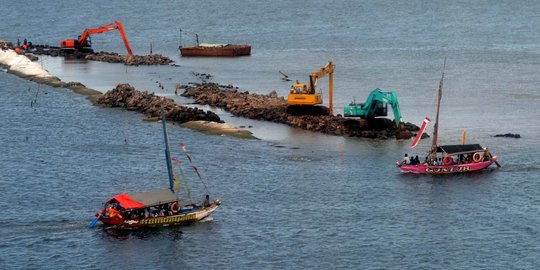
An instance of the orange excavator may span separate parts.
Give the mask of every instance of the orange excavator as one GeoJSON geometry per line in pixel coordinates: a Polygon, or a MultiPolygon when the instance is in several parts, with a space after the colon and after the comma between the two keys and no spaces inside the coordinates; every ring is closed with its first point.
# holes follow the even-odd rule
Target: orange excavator
{"type": "Polygon", "coordinates": [[[114,30],[118,30],[123,40],[129,56],[133,56],[133,53],[129,44],[129,42],[124,31],[123,24],[119,21],[114,22],[97,28],[87,29],[79,36],[77,40],[71,39],[61,41],[60,46],[62,50],[70,51],[71,50],[76,50],[84,52],[92,52],[90,35],[114,30]]]}

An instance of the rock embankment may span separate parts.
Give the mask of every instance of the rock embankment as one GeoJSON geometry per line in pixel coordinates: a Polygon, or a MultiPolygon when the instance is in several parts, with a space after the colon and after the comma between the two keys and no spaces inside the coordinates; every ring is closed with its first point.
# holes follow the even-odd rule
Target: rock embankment
{"type": "Polygon", "coordinates": [[[160,107],[163,106],[167,119],[181,123],[192,121],[208,121],[221,123],[223,122],[216,113],[208,111],[204,111],[200,109],[187,107],[176,104],[174,100],[165,97],[157,96],[153,93],[143,92],[137,90],[129,84],[119,84],[113,89],[104,94],[96,100],[98,104],[108,105],[112,107],[121,107],[133,111],[137,111],[143,113],[150,118],[161,117],[161,112],[160,107]]]}
{"type": "Polygon", "coordinates": [[[67,57],[97,61],[113,63],[123,63],[126,65],[166,65],[174,62],[169,58],[160,54],[142,55],[144,56],[137,55],[131,56],[108,52],[91,52],[69,51],[62,50],[61,48],[55,46],[43,45],[34,45],[25,52],[37,55],[43,55],[67,57]]]}
{"type": "Polygon", "coordinates": [[[403,139],[407,139],[413,136],[413,132],[417,132],[419,127],[410,123],[405,123],[405,130],[399,131],[395,126],[393,121],[385,118],[378,118],[370,120],[362,119],[350,119],[339,116],[326,115],[322,116],[304,115],[300,116],[296,115],[290,115],[286,113],[287,103],[283,97],[278,97],[277,93],[274,91],[267,95],[255,94],[239,91],[230,86],[223,86],[212,83],[205,83],[191,87],[186,87],[185,92],[181,95],[193,98],[197,104],[209,105],[221,108],[237,116],[286,124],[290,126],[307,130],[329,134],[342,136],[361,137],[383,139],[394,138],[403,139]]]}

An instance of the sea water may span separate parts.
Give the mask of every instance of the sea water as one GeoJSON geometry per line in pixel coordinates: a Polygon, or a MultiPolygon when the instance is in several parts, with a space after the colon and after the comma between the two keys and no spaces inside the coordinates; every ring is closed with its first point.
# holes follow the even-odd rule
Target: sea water
{"type": "MultiPolygon", "coordinates": [[[[81,2],[40,2],[27,5],[4,1],[1,10],[0,38],[15,41],[20,36],[38,44],[57,44],[61,39],[74,38],[84,30],[118,20],[122,21],[135,54],[148,54],[151,42],[153,51],[173,58],[178,66],[140,67],[43,57],[38,61],[54,75],[66,81],[79,81],[102,92],[113,88],[116,83],[128,82],[139,88],[175,98],[180,103],[192,102],[174,95],[174,85],[200,81],[196,73],[213,74],[211,81],[238,86],[240,90],[266,94],[273,90],[285,96],[292,82],[280,80],[279,69],[293,80],[307,81],[308,75],[331,59],[335,64],[335,108],[338,113],[353,99],[361,103],[375,87],[397,92],[404,121],[420,124],[424,116],[435,118],[436,92],[446,57],[440,125],[440,143],[459,144],[463,128],[467,131],[469,143],[481,143],[497,155],[502,166],[473,174],[437,177],[401,174],[393,163],[407,153],[411,154],[410,141],[382,141],[321,135],[270,123],[238,118],[216,110],[228,122],[244,126],[262,140],[248,140],[208,135],[169,123],[169,134],[174,156],[182,156],[177,144],[185,143],[213,198],[221,198],[223,204],[210,221],[191,226],[127,232],[86,228],[105,200],[118,193],[143,191],[167,186],[162,133],[159,123],[145,122],[139,113],[94,106],[83,97],[70,91],[40,85],[0,72],[0,185],[3,195],[0,201],[0,267],[4,269],[53,268],[159,268],[163,269],[230,268],[338,268],[533,269],[538,267],[540,161],[538,157],[540,61],[540,4],[536,1],[469,2],[465,1],[410,1],[402,3],[390,1],[183,1],[114,3],[94,0],[81,2]],[[178,44],[191,42],[187,36],[179,37],[179,27],[199,34],[202,42],[252,44],[252,56],[235,58],[180,58],[178,44]],[[521,134],[521,139],[492,137],[507,132],[521,134]]],[[[93,36],[93,49],[124,53],[123,43],[116,31],[93,36]]],[[[207,192],[191,169],[185,165],[194,201],[201,200],[207,192]]],[[[417,148],[420,155],[429,148],[430,140],[422,140],[417,148]]],[[[323,77],[317,85],[326,92],[328,80],[323,77]]]]}

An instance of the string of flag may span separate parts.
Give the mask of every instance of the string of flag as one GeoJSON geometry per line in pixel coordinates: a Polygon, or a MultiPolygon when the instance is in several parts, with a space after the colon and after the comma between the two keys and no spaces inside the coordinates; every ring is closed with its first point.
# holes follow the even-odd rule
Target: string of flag
{"type": "Polygon", "coordinates": [[[209,193],[208,189],[199,172],[196,166],[193,164],[192,159],[188,153],[186,149],[184,144],[182,143],[180,143],[180,147],[189,161],[191,166],[194,170],[198,176],[198,177],[203,184],[204,187],[207,193],[209,193]]]}
{"type": "MultiPolygon", "coordinates": [[[[192,199],[189,185],[188,184],[187,179],[184,172],[182,167],[182,163],[181,160],[177,159],[173,157],[172,159],[176,161],[177,166],[179,167],[182,178],[185,185],[188,196],[190,199],[191,201],[192,199]]],[[[178,181],[176,181],[177,183],[175,184],[178,184],[178,181]]]]}

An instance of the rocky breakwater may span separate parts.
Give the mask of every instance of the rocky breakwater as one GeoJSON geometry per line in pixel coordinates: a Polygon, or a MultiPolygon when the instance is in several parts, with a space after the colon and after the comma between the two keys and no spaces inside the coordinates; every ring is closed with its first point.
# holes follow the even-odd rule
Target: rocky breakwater
{"type": "Polygon", "coordinates": [[[237,116],[286,124],[290,126],[307,130],[329,134],[342,136],[361,137],[383,139],[395,138],[402,139],[407,139],[413,136],[413,132],[417,132],[419,127],[410,123],[406,123],[403,130],[398,130],[392,120],[382,118],[378,118],[369,120],[365,119],[353,119],[345,118],[340,115],[335,116],[331,115],[290,115],[286,112],[287,104],[286,100],[282,97],[278,97],[277,93],[274,91],[267,95],[255,94],[239,91],[231,86],[225,86],[212,83],[205,83],[196,86],[186,87],[183,96],[190,97],[194,99],[197,104],[209,105],[221,108],[237,116]]]}
{"type": "Polygon", "coordinates": [[[113,63],[123,63],[126,65],[166,65],[174,62],[169,58],[160,54],[142,55],[135,55],[131,56],[127,55],[122,55],[110,52],[87,52],[63,50],[59,47],[46,45],[34,45],[24,52],[39,55],[59,56],[63,57],[90,60],[95,61],[99,61],[113,63]]]}
{"type": "Polygon", "coordinates": [[[131,56],[127,55],[120,55],[116,53],[102,52],[98,52],[100,53],[95,53],[87,54],[84,59],[88,60],[99,61],[113,63],[123,63],[126,65],[166,65],[172,62],[171,58],[157,54],[146,55],[142,56],[138,55],[131,56]]]}
{"type": "Polygon", "coordinates": [[[200,109],[187,107],[176,104],[174,100],[165,97],[157,96],[153,93],[143,92],[137,90],[129,84],[119,84],[113,89],[107,92],[97,99],[97,103],[114,107],[120,107],[128,110],[141,112],[148,118],[161,118],[161,113],[160,106],[164,108],[167,119],[181,123],[200,120],[223,123],[219,116],[212,112],[208,111],[204,111],[200,109]]]}

